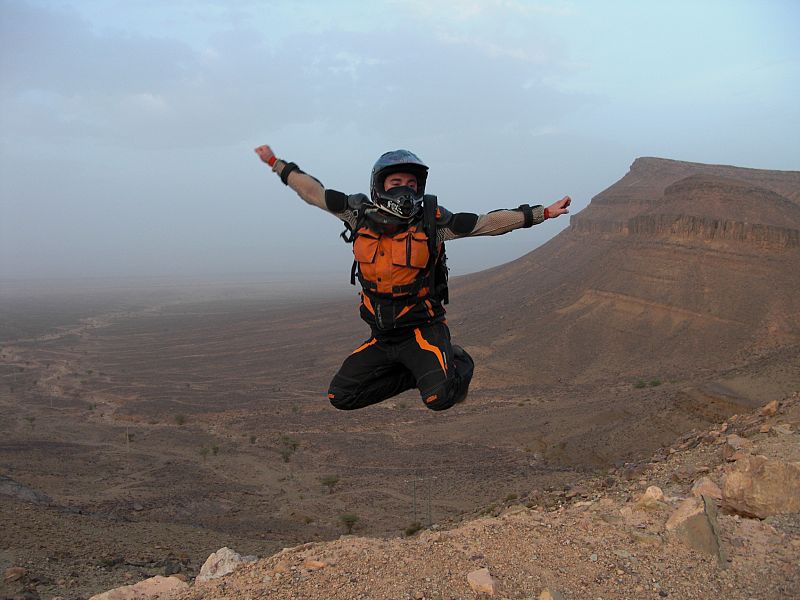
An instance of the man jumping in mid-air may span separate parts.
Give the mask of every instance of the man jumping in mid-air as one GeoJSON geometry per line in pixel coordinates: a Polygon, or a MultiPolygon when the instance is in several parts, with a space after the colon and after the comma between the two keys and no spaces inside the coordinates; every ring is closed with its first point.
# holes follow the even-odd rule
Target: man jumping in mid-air
{"type": "Polygon", "coordinates": [[[487,214],[452,213],[439,206],[435,196],[425,195],[428,167],[414,154],[404,149],[382,154],[372,169],[369,198],[363,194],[349,195],[324,187],[318,180],[300,170],[296,164],[278,159],[269,146],[263,145],[254,150],[291,189],[305,201],[331,213],[344,222],[350,234],[342,236],[353,243],[354,260],[351,283],[357,278],[362,287],[360,313],[371,329],[371,337],[347,357],[330,384],[328,396],[334,407],[345,410],[358,409],[380,402],[409,389],[418,388],[425,406],[433,410],[448,409],[466,397],[474,366],[472,359],[462,347],[451,343],[443,305],[447,302],[447,271],[444,261],[444,242],[463,237],[504,234],[519,228],[526,228],[566,213],[571,200],[567,196],[547,207],[523,205],[515,209],[493,211],[487,214]]]}

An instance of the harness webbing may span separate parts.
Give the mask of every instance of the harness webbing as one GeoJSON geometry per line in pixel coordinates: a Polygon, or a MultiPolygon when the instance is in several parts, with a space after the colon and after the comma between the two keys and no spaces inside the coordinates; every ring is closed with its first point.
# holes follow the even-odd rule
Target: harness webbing
{"type": "MultiPolygon", "coordinates": [[[[392,293],[414,295],[423,287],[424,279],[428,280],[430,295],[445,304],[449,303],[449,297],[447,285],[447,271],[443,243],[440,252],[437,242],[437,234],[436,217],[438,210],[438,201],[436,195],[423,195],[423,229],[428,238],[429,257],[427,266],[428,272],[427,276],[407,285],[393,287],[392,293]],[[437,269],[441,270],[437,279],[437,269]]],[[[366,210],[362,208],[356,210],[356,222],[354,227],[345,221],[345,229],[340,235],[345,242],[354,244],[360,230],[365,224],[367,219],[366,210]]],[[[351,285],[355,285],[358,278],[365,292],[376,294],[377,286],[374,282],[367,281],[362,277],[357,260],[354,260],[351,268],[350,281],[351,285]]]]}
{"type": "Polygon", "coordinates": [[[429,260],[428,266],[429,274],[429,288],[431,295],[436,296],[436,265],[439,258],[437,244],[436,215],[438,204],[438,198],[434,195],[425,195],[423,198],[423,228],[428,238],[429,260]]]}

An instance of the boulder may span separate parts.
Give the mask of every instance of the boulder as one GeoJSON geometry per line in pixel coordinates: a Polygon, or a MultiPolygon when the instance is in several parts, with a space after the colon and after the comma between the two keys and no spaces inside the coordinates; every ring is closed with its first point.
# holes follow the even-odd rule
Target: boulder
{"type": "Polygon", "coordinates": [[[283,559],[278,562],[272,570],[271,569],[272,574],[286,574],[291,572],[290,565],[288,561],[283,559]]]}
{"type": "Polygon", "coordinates": [[[727,436],[722,450],[723,458],[729,461],[738,460],[745,456],[748,451],[752,448],[752,442],[736,434],[732,434],[727,436]]]}
{"type": "Polygon", "coordinates": [[[486,567],[478,570],[470,572],[467,576],[467,580],[472,590],[478,593],[485,593],[493,597],[497,592],[497,584],[486,567]]]}
{"type": "Polygon", "coordinates": [[[187,588],[188,584],[174,577],[169,577],[155,576],[132,585],[119,587],[111,590],[91,597],[90,600],[146,600],[152,598],[157,598],[159,595],[176,590],[187,588]]]}
{"type": "Polygon", "coordinates": [[[210,555],[201,568],[200,572],[196,579],[196,582],[202,582],[222,577],[229,574],[242,565],[254,561],[258,558],[253,556],[242,556],[227,547],[224,547],[210,555]]]}
{"type": "Polygon", "coordinates": [[[538,600],[564,600],[564,596],[560,592],[546,588],[541,593],[538,600]]]}
{"type": "Polygon", "coordinates": [[[690,465],[684,465],[676,468],[671,475],[671,480],[675,482],[687,481],[693,479],[697,473],[697,469],[690,465]]]}
{"type": "Polygon", "coordinates": [[[773,400],[761,408],[760,413],[761,416],[770,416],[775,415],[779,407],[779,404],[777,400],[773,400]]]}
{"type": "Polygon", "coordinates": [[[747,516],[763,518],[778,514],[800,512],[800,463],[790,463],[761,456],[748,456],[737,462],[733,471],[724,479],[722,487],[722,505],[725,510],[747,516]]]}
{"type": "Polygon", "coordinates": [[[721,565],[726,563],[721,553],[721,547],[717,528],[716,509],[713,499],[701,497],[691,497],[684,500],[670,516],[666,523],[666,530],[680,541],[699,552],[716,557],[721,565]]]}
{"type": "Polygon", "coordinates": [[[663,542],[661,536],[644,531],[638,530],[631,530],[629,534],[631,541],[643,546],[660,546],[663,542]]]}
{"type": "Polygon", "coordinates": [[[635,505],[635,509],[640,510],[658,510],[666,506],[664,500],[664,495],[662,490],[657,486],[649,486],[643,494],[637,501],[635,505]]]}
{"type": "Polygon", "coordinates": [[[13,566],[5,570],[4,575],[4,583],[8,584],[9,583],[20,580],[27,575],[27,570],[22,567],[13,566]]]}
{"type": "Polygon", "coordinates": [[[722,492],[718,485],[708,477],[703,477],[694,482],[691,492],[693,496],[698,497],[705,495],[718,500],[722,499],[722,492]]]}

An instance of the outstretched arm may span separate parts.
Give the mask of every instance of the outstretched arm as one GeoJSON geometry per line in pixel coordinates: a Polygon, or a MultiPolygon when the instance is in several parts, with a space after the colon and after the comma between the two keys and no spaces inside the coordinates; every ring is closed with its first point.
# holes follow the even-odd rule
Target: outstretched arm
{"type": "Polygon", "coordinates": [[[294,163],[278,159],[272,150],[268,145],[261,145],[254,150],[261,160],[271,167],[273,171],[280,177],[284,184],[288,186],[294,191],[305,201],[324,210],[328,210],[325,201],[325,190],[322,184],[315,178],[305,173],[294,163]]]}
{"type": "Polygon", "coordinates": [[[516,209],[507,210],[503,209],[480,215],[468,213],[457,213],[452,216],[451,223],[443,229],[445,240],[463,237],[494,235],[501,235],[520,228],[529,227],[550,218],[555,218],[563,214],[567,214],[571,199],[568,195],[560,200],[546,207],[539,205],[531,207],[524,205],[516,209]]]}

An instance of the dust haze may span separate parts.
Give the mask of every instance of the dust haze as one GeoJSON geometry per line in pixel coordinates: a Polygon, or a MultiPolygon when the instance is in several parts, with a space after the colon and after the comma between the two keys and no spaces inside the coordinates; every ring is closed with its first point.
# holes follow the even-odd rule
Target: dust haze
{"type": "MultiPolygon", "coordinates": [[[[365,191],[374,159],[389,148],[409,147],[431,166],[429,189],[450,210],[480,212],[523,204],[547,204],[569,193],[576,212],[627,168],[634,156],[654,156],[773,169],[796,169],[800,135],[795,99],[800,93],[797,38],[789,25],[800,17],[796,3],[696,5],[688,2],[645,8],[631,2],[603,8],[586,3],[440,2],[434,8],[415,1],[374,3],[367,12],[358,2],[312,3],[299,12],[291,2],[221,4],[214,2],[166,5],[159,3],[2,1],[0,13],[0,279],[107,277],[221,277],[252,274],[337,273],[346,281],[349,249],[338,239],[341,223],[296,199],[252,154],[253,147],[265,142],[331,187],[350,193],[365,191]]],[[[540,245],[565,226],[564,220],[507,236],[451,244],[451,269],[461,275],[506,262],[540,245]]]]}

